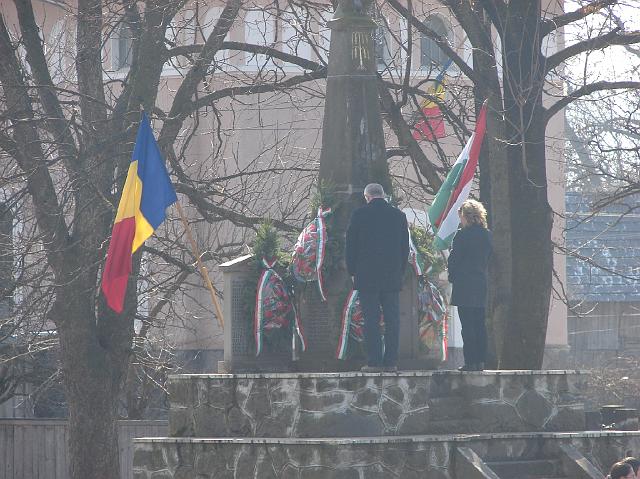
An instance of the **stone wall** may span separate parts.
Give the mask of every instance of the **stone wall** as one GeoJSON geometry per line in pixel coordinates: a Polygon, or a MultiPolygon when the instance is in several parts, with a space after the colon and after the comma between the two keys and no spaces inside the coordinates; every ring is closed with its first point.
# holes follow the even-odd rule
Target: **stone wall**
{"type": "Polygon", "coordinates": [[[461,373],[448,371],[416,372],[389,374],[335,373],[321,374],[282,374],[184,375],[171,377],[169,383],[171,401],[170,418],[170,435],[186,437],[278,437],[282,438],[380,436],[425,434],[538,431],[574,431],[584,429],[584,397],[587,376],[574,371],[512,371],[461,373]]]}
{"type": "Polygon", "coordinates": [[[447,436],[308,440],[300,439],[195,439],[191,438],[139,439],[135,441],[134,479],[216,479],[220,478],[249,479],[372,479],[397,477],[405,479],[454,479],[465,476],[457,474],[459,455],[455,455],[455,448],[463,446],[472,449],[485,461],[546,457],[551,458],[557,456],[560,444],[572,445],[601,470],[607,470],[611,464],[628,453],[637,454],[640,449],[640,435],[636,433],[612,432],[595,432],[591,433],[552,433],[488,434],[481,436],[447,436]]]}

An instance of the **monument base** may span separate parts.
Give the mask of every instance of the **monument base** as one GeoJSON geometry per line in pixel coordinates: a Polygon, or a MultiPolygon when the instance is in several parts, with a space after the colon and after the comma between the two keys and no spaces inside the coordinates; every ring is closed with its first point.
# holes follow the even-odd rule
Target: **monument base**
{"type": "Polygon", "coordinates": [[[276,478],[368,479],[375,478],[493,479],[519,477],[535,478],[602,479],[602,472],[621,457],[640,453],[640,432],[604,431],[585,432],[585,403],[588,375],[579,371],[521,371],[468,372],[448,371],[401,371],[397,373],[361,373],[357,372],[182,375],[169,377],[170,402],[169,437],[134,440],[134,475],[135,479],[276,478]]]}
{"type": "Polygon", "coordinates": [[[311,478],[326,479],[363,478],[370,479],[398,477],[405,479],[439,479],[537,477],[576,479],[602,478],[598,470],[603,471],[630,451],[640,451],[640,432],[595,432],[575,433],[534,433],[431,436],[408,436],[389,438],[305,439],[225,439],[179,438],[135,439],[134,479],[164,478],[168,479],[235,478],[240,479],[311,478]]]}

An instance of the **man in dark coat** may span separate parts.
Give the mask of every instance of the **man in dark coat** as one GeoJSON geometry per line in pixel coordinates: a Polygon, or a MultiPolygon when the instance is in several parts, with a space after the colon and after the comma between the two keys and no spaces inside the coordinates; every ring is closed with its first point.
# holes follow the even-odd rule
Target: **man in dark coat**
{"type": "Polygon", "coordinates": [[[346,260],[348,272],[352,276],[354,287],[359,293],[359,299],[364,317],[364,331],[368,360],[368,364],[362,370],[366,372],[397,369],[399,333],[399,295],[408,261],[409,247],[409,237],[407,221],[404,213],[387,203],[382,185],[370,184],[365,187],[364,196],[367,204],[353,212],[346,234],[346,260]],[[384,356],[380,326],[380,312],[381,308],[384,318],[385,329],[384,356]]]}

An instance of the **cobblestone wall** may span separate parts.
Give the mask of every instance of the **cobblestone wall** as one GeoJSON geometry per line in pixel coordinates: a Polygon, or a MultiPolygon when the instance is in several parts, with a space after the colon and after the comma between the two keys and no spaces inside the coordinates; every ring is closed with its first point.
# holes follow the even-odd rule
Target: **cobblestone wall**
{"type": "Polygon", "coordinates": [[[492,432],[544,431],[574,431],[584,429],[584,400],[585,376],[576,372],[505,371],[501,372],[458,373],[449,372],[405,372],[391,375],[351,373],[320,374],[210,375],[175,376],[170,379],[170,436],[190,437],[335,437],[492,432]]]}
{"type": "Polygon", "coordinates": [[[286,441],[270,439],[250,440],[167,439],[163,441],[137,440],[135,444],[134,479],[362,479],[378,479],[396,477],[407,479],[456,479],[463,476],[456,475],[455,447],[464,446],[471,448],[485,460],[524,459],[556,454],[560,443],[573,445],[602,470],[607,470],[610,465],[629,451],[636,452],[640,450],[640,435],[636,433],[531,433],[488,435],[481,437],[417,437],[347,440],[306,440],[293,439],[286,441]]]}

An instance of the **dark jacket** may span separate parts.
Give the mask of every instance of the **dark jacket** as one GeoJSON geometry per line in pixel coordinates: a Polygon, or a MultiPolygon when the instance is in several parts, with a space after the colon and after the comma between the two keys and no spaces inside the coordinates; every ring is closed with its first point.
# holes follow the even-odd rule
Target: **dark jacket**
{"type": "Polygon", "coordinates": [[[354,277],[354,289],[370,291],[401,291],[403,278],[408,261],[409,247],[409,238],[407,221],[404,213],[389,204],[384,199],[376,198],[353,212],[346,234],[346,261],[349,274],[354,277]]]}
{"type": "Polygon", "coordinates": [[[460,229],[454,237],[451,251],[448,261],[448,280],[453,284],[451,300],[451,304],[459,306],[478,307],[486,307],[487,297],[487,287],[488,263],[492,250],[492,236],[490,231],[478,224],[474,224],[460,229]]]}

